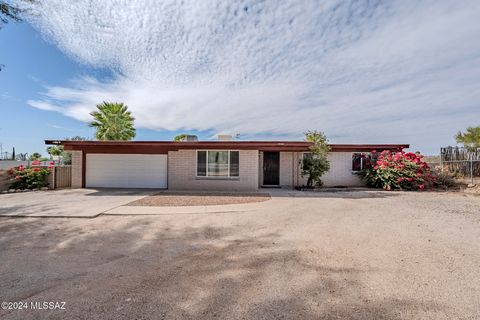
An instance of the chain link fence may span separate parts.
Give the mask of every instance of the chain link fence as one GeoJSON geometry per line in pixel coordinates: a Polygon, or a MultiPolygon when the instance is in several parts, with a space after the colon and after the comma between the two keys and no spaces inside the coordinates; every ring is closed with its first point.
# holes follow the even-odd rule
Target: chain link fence
{"type": "Polygon", "coordinates": [[[442,172],[447,171],[468,178],[470,184],[474,184],[479,181],[480,173],[480,148],[474,149],[470,149],[462,147],[444,147],[440,149],[440,165],[442,172]]]}

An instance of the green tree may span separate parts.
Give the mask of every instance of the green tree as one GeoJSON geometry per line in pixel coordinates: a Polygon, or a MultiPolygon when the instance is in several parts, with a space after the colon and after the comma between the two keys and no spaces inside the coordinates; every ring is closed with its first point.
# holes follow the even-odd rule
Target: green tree
{"type": "Polygon", "coordinates": [[[11,20],[18,22],[23,20],[20,17],[21,10],[17,7],[4,1],[0,1],[0,28],[1,28],[11,20]]]}
{"type": "Polygon", "coordinates": [[[185,140],[188,135],[186,134],[178,134],[180,135],[176,135],[174,138],[174,141],[181,141],[185,140]]]}
{"type": "Polygon", "coordinates": [[[302,176],[308,176],[307,187],[320,186],[322,185],[321,177],[325,173],[330,169],[330,164],[328,160],[328,154],[330,150],[327,139],[324,133],[316,130],[312,130],[305,133],[305,140],[314,144],[310,147],[311,153],[306,155],[301,162],[302,176]]]}
{"type": "MultiPolygon", "coordinates": [[[[10,21],[20,22],[22,20],[20,16],[21,12],[20,8],[17,7],[5,1],[0,1],[0,29],[6,24],[10,21]]],[[[0,72],[4,66],[3,64],[0,64],[0,72]]],[[[33,1],[28,1],[30,2],[34,1],[32,0],[33,1]]]]}
{"type": "Polygon", "coordinates": [[[468,127],[466,131],[464,133],[460,132],[459,131],[455,137],[457,143],[463,144],[463,146],[471,150],[476,150],[474,149],[480,148],[480,126],[476,126],[478,127],[468,127]]]}
{"type": "Polygon", "coordinates": [[[51,146],[47,148],[47,152],[52,156],[58,156],[62,155],[63,151],[63,147],[61,146],[51,146]]]}
{"type": "Polygon", "coordinates": [[[134,121],[135,119],[128,110],[128,107],[122,103],[114,103],[104,102],[96,106],[98,110],[90,113],[94,119],[90,124],[90,126],[96,129],[95,137],[99,140],[117,140],[128,141],[135,137],[136,133],[134,126],[134,121]]]}
{"type": "Polygon", "coordinates": [[[36,152],[35,152],[31,154],[29,158],[29,160],[38,160],[43,156],[40,153],[36,152]]]}

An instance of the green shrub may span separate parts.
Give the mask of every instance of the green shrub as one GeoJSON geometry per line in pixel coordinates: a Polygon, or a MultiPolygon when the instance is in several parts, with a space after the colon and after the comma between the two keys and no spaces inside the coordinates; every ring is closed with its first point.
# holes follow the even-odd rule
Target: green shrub
{"type": "Polygon", "coordinates": [[[433,185],[435,178],[431,173],[428,164],[422,160],[423,156],[417,153],[399,151],[394,153],[387,150],[383,151],[378,155],[374,150],[372,153],[372,164],[360,173],[367,185],[376,188],[382,188],[388,190],[396,189],[407,190],[421,190],[433,185]]]}
{"type": "Polygon", "coordinates": [[[8,173],[9,173],[12,182],[10,188],[17,189],[35,189],[45,187],[49,185],[47,180],[50,173],[51,166],[47,167],[48,168],[36,166],[40,163],[35,161],[31,163],[35,166],[29,167],[24,167],[23,165],[10,169],[8,173]]]}
{"type": "Polygon", "coordinates": [[[434,183],[435,187],[440,188],[446,189],[451,188],[456,186],[456,175],[455,173],[451,173],[447,171],[442,171],[436,170],[432,172],[435,179],[434,183]]]}
{"type": "Polygon", "coordinates": [[[308,188],[312,188],[315,186],[322,186],[321,176],[329,170],[330,166],[328,159],[328,154],[330,150],[328,143],[327,138],[324,133],[316,130],[312,130],[305,133],[306,141],[314,143],[310,146],[311,153],[307,156],[305,156],[301,162],[301,176],[308,176],[307,185],[308,188]]]}

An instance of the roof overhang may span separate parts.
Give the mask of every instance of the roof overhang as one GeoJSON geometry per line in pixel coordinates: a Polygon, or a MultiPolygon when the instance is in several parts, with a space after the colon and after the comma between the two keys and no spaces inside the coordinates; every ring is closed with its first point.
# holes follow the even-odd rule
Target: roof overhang
{"type": "MultiPolygon", "coordinates": [[[[173,141],[82,141],[60,140],[45,140],[45,144],[50,145],[63,145],[65,150],[80,150],[88,152],[98,152],[105,153],[109,152],[116,153],[168,153],[168,151],[176,151],[184,149],[215,149],[219,150],[224,149],[247,150],[274,151],[307,152],[313,144],[305,141],[201,141],[189,142],[183,141],[179,142],[173,141]]],[[[372,150],[395,150],[409,148],[409,144],[330,144],[331,152],[368,152],[372,150]]]]}

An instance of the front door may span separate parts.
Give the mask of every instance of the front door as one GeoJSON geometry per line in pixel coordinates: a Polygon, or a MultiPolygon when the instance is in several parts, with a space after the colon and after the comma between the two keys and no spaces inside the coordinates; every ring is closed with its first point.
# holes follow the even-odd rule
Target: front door
{"type": "Polygon", "coordinates": [[[263,152],[263,185],[268,186],[279,186],[279,172],[280,168],[279,163],[279,152],[263,152]]]}

